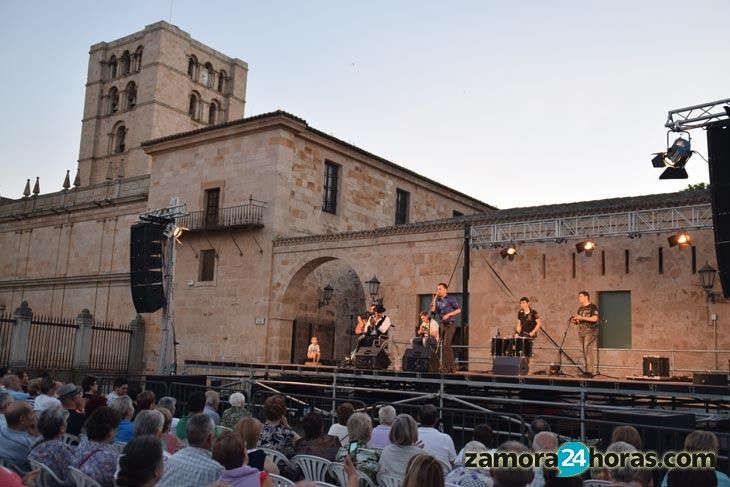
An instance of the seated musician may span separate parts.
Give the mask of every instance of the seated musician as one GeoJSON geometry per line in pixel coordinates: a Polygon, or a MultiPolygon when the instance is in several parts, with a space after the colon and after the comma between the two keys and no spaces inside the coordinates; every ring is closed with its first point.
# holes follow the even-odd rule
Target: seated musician
{"type": "Polygon", "coordinates": [[[517,316],[518,320],[515,330],[516,334],[515,337],[523,337],[536,338],[541,327],[541,319],[537,311],[537,310],[531,308],[527,297],[522,297],[520,300],[520,309],[517,316]]]}
{"type": "Polygon", "coordinates": [[[439,336],[439,327],[437,321],[431,318],[431,314],[427,311],[422,311],[419,316],[420,317],[420,321],[416,329],[416,336],[412,337],[410,342],[412,347],[420,346],[430,348],[433,352],[436,348],[439,336]]]}
{"type": "Polygon", "coordinates": [[[377,338],[382,335],[387,335],[391,325],[390,317],[384,315],[385,309],[381,304],[371,306],[372,315],[365,320],[358,317],[358,325],[355,332],[360,335],[355,352],[361,347],[371,347],[377,338]],[[362,320],[362,327],[360,326],[362,320]]]}

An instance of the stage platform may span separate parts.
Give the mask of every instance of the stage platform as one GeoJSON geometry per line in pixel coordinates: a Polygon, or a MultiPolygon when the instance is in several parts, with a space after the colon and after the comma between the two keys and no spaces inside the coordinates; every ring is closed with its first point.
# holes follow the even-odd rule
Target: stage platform
{"type": "Polygon", "coordinates": [[[304,379],[311,384],[329,384],[334,381],[337,385],[401,391],[413,391],[467,394],[471,395],[499,390],[526,393],[543,393],[549,395],[579,396],[613,402],[608,398],[629,400],[630,402],[645,401],[699,406],[704,409],[715,408],[730,410],[730,386],[692,384],[692,377],[655,380],[641,377],[631,378],[619,378],[600,375],[592,378],[587,378],[562,375],[531,374],[518,376],[512,375],[501,375],[484,372],[459,372],[450,374],[379,370],[371,370],[321,365],[275,364],[185,360],[184,374],[204,374],[241,375],[253,378],[297,381],[304,379]]]}

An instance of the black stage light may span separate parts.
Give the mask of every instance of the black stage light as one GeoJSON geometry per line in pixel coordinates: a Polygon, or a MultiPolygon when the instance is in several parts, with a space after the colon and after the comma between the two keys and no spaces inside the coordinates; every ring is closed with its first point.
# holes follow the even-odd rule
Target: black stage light
{"type": "Polygon", "coordinates": [[[652,166],[657,168],[666,167],[665,171],[661,174],[659,179],[687,179],[688,175],[684,167],[692,154],[690,139],[679,137],[673,143],[665,152],[655,153],[652,159],[652,166]]]}
{"type": "Polygon", "coordinates": [[[511,245],[505,248],[504,248],[500,251],[500,255],[503,259],[507,258],[509,261],[513,261],[517,253],[516,247],[513,245],[511,245]]]}
{"type": "Polygon", "coordinates": [[[590,239],[585,241],[581,241],[576,244],[576,249],[578,253],[585,252],[586,256],[591,256],[596,247],[596,243],[590,239]]]}
{"type": "Polygon", "coordinates": [[[678,246],[680,250],[684,250],[692,245],[691,236],[685,231],[681,231],[676,234],[669,237],[668,240],[670,247],[678,246]]]}

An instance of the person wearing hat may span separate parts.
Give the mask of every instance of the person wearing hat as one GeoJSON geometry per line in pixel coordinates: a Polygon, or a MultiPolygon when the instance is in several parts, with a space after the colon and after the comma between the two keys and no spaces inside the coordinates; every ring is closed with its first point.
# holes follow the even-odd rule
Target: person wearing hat
{"type": "Polygon", "coordinates": [[[84,423],[86,419],[84,412],[84,401],[81,388],[72,383],[67,383],[58,390],[58,397],[63,407],[68,411],[69,415],[67,422],[66,432],[73,435],[79,436],[84,423]]]}

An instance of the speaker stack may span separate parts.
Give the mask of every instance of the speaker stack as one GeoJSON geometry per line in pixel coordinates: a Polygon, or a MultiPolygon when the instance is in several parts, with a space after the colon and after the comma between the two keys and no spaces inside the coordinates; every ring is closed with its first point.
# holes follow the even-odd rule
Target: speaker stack
{"type": "Polygon", "coordinates": [[[165,297],[163,285],[163,230],[161,226],[153,223],[138,223],[131,226],[130,251],[130,278],[133,303],[137,313],[152,313],[165,306],[165,297]]]}
{"type": "Polygon", "coordinates": [[[710,189],[712,206],[716,256],[719,269],[718,273],[724,296],[730,297],[730,126],[726,120],[707,125],[707,130],[710,182],[710,189]]]}

